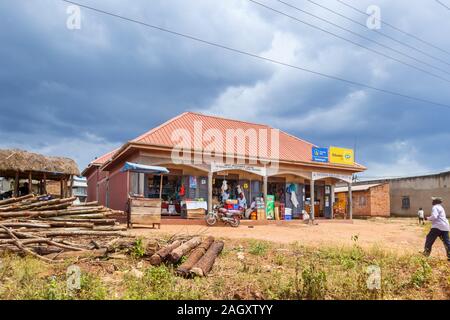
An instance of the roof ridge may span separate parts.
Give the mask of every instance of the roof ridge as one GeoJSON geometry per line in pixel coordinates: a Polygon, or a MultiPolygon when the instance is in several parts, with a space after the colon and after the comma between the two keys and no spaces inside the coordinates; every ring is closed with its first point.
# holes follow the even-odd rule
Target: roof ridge
{"type": "Polygon", "coordinates": [[[168,120],[146,132],[135,138],[129,141],[132,142],[139,142],[139,140],[140,140],[151,134],[167,125],[176,120],[190,113],[188,112],[184,112],[168,120]]]}
{"type": "Polygon", "coordinates": [[[277,129],[281,132],[295,139],[304,143],[310,144],[311,145],[315,147],[316,147],[318,146],[310,142],[300,138],[294,135],[284,131],[285,130],[277,129]]]}
{"type": "Polygon", "coordinates": [[[253,125],[263,126],[264,127],[273,129],[274,128],[266,124],[257,123],[253,122],[235,119],[227,118],[226,117],[209,114],[199,113],[201,112],[188,111],[187,114],[192,114],[201,116],[206,117],[212,118],[229,121],[238,122],[253,125]]]}

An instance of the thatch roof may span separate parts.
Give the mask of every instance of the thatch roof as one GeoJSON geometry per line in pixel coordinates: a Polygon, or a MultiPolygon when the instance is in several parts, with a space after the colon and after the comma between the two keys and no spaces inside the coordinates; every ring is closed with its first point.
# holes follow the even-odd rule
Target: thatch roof
{"type": "Polygon", "coordinates": [[[16,149],[0,149],[0,176],[9,177],[7,176],[13,177],[17,171],[22,176],[32,171],[34,177],[35,176],[46,173],[49,179],[59,176],[66,175],[79,175],[80,173],[77,165],[75,161],[71,159],[62,157],[50,157],[39,154],[16,149]]]}

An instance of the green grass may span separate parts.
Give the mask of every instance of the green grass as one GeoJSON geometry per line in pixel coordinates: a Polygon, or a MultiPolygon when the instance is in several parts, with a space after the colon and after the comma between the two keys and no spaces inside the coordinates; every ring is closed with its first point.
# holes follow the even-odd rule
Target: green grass
{"type": "Polygon", "coordinates": [[[375,246],[369,249],[360,247],[356,238],[352,246],[309,247],[297,244],[284,245],[252,240],[228,240],[223,254],[218,258],[210,275],[206,278],[186,279],[175,276],[173,266],[167,265],[156,267],[150,266],[145,260],[132,257],[128,260],[88,261],[76,264],[81,268],[81,286],[79,290],[68,290],[66,283],[67,279],[66,271],[71,262],[60,265],[49,265],[30,257],[22,258],[15,255],[0,256],[0,299],[48,299],[55,300],[84,299],[88,300],[103,299],[195,299],[341,299],[450,299],[450,269],[447,261],[434,258],[426,258],[418,254],[396,254],[375,246]],[[381,289],[370,289],[367,285],[370,268],[375,266],[381,268],[381,289]],[[237,258],[237,252],[244,252],[244,260],[237,258]],[[130,272],[136,268],[142,273],[130,272]]]}

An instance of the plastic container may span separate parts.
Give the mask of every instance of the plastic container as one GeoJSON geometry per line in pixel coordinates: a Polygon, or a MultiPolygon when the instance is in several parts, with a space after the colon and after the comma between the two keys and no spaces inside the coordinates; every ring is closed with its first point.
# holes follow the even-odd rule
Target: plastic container
{"type": "Polygon", "coordinates": [[[287,215],[285,214],[284,220],[288,220],[288,221],[292,220],[292,215],[287,215]]]}

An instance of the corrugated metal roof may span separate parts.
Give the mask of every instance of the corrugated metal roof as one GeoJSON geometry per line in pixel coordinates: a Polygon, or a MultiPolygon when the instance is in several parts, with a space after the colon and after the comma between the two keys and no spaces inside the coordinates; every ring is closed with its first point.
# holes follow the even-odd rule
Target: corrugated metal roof
{"type": "Polygon", "coordinates": [[[101,165],[110,160],[113,156],[119,149],[117,148],[97,158],[90,163],[90,164],[97,165],[101,165]]]}
{"type": "MultiPolygon", "coordinates": [[[[228,141],[230,151],[239,155],[241,150],[245,150],[243,155],[248,156],[259,156],[258,152],[261,148],[257,146],[264,145],[267,141],[267,155],[270,159],[276,149],[271,141],[271,135],[275,129],[270,126],[236,120],[227,119],[215,116],[206,115],[190,112],[186,112],[171,120],[131,141],[131,142],[164,146],[173,147],[178,144],[175,138],[186,137],[186,133],[190,139],[184,139],[183,147],[191,147],[194,149],[203,149],[208,148],[216,150],[220,152],[226,153],[228,141]],[[236,133],[243,132],[250,135],[256,134],[256,140],[259,145],[249,144],[250,138],[246,140],[238,139],[230,143],[230,139],[224,139],[233,132],[236,133]],[[205,135],[208,131],[217,133],[223,137],[222,141],[209,141],[205,139],[205,135]],[[267,139],[259,137],[261,131],[267,133],[267,139]]],[[[311,162],[311,157],[313,144],[279,130],[279,160],[311,162]]]]}
{"type": "Polygon", "coordinates": [[[266,125],[208,115],[192,112],[185,112],[132,140],[127,144],[104,155],[93,161],[89,166],[106,164],[110,160],[119,152],[129,144],[139,144],[172,148],[182,146],[187,149],[200,150],[209,150],[222,153],[232,153],[239,156],[276,159],[280,161],[310,163],[319,166],[325,166],[329,165],[354,168],[359,171],[364,170],[364,166],[356,164],[352,166],[320,163],[312,161],[312,150],[313,144],[282,131],[266,125]],[[251,139],[238,139],[231,141],[225,137],[231,133],[256,134],[256,143],[248,143],[251,139]],[[274,141],[279,143],[279,155],[274,154],[276,149],[270,140],[272,132],[278,132],[279,136],[274,141]],[[222,141],[218,141],[208,138],[208,133],[214,133],[215,138],[217,134],[223,137],[222,141]],[[259,135],[260,131],[267,133],[267,138],[259,135]],[[266,150],[268,154],[260,154],[261,150],[266,150]],[[261,147],[267,142],[267,148],[261,147]]]}
{"type": "MultiPolygon", "coordinates": [[[[360,185],[352,186],[352,191],[366,191],[370,189],[371,188],[376,187],[381,185],[383,184],[368,184],[364,185],[360,185]]],[[[348,192],[348,187],[346,186],[344,187],[336,187],[335,189],[335,193],[348,192]]]]}

